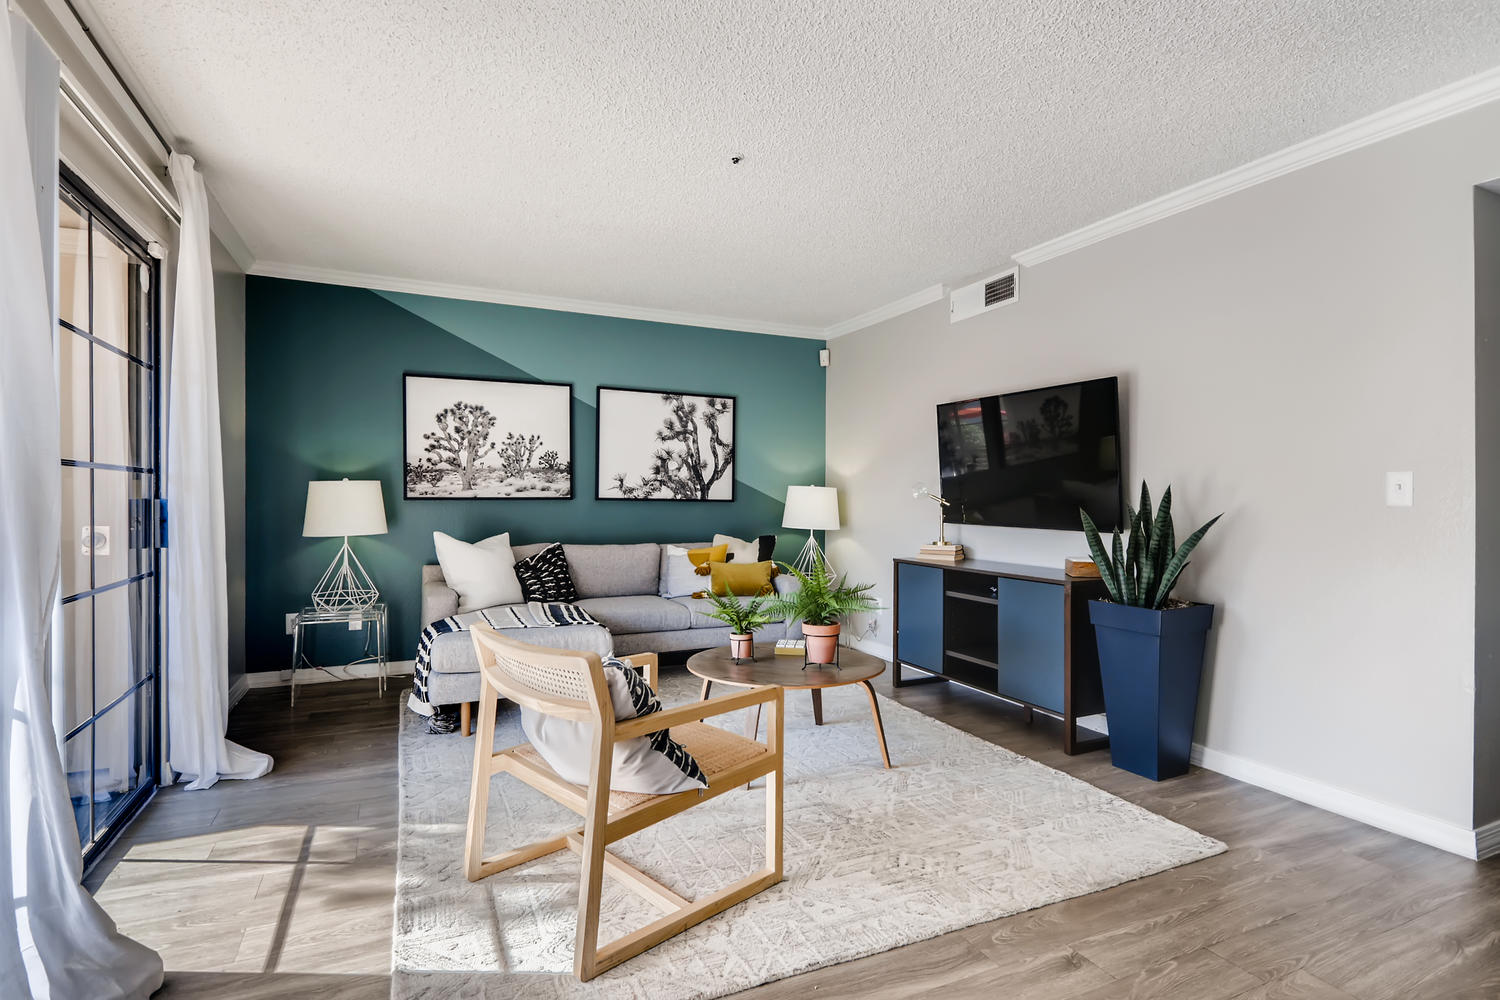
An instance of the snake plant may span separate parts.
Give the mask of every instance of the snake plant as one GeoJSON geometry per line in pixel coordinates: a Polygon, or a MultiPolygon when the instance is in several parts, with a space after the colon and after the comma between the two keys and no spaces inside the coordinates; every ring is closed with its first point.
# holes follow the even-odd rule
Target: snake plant
{"type": "Polygon", "coordinates": [[[1178,548],[1171,513],[1171,487],[1167,488],[1154,515],[1148,486],[1142,481],[1139,511],[1126,504],[1130,528],[1128,544],[1123,542],[1118,531],[1113,534],[1112,555],[1106,553],[1099,531],[1086,511],[1080,510],[1083,527],[1092,556],[1113,601],[1120,604],[1157,610],[1164,607],[1191,553],[1222,514],[1217,515],[1195,531],[1178,548]]]}

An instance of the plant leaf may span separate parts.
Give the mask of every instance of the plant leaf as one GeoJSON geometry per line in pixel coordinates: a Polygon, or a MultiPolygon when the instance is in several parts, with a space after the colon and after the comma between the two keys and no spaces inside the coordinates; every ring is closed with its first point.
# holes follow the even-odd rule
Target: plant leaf
{"type": "Polygon", "coordinates": [[[1143,604],[1148,607],[1156,607],[1155,600],[1162,571],[1165,567],[1166,555],[1163,549],[1163,541],[1171,522],[1171,487],[1169,486],[1162,495],[1155,520],[1150,528],[1150,540],[1146,555],[1142,583],[1143,604]]]}
{"type": "Polygon", "coordinates": [[[1104,549],[1099,530],[1086,511],[1080,510],[1082,524],[1091,555],[1101,574],[1102,579],[1113,600],[1117,603],[1125,603],[1123,595],[1118,589],[1112,564],[1104,549]]]}
{"type": "Polygon", "coordinates": [[[1126,574],[1124,550],[1120,533],[1117,531],[1113,533],[1112,543],[1113,562],[1118,590],[1126,598],[1123,603],[1129,604],[1129,593],[1126,586],[1126,574]]]}
{"type": "Polygon", "coordinates": [[[1208,531],[1222,516],[1221,512],[1190,535],[1172,557],[1164,572],[1154,607],[1159,608],[1163,606],[1170,595],[1171,590],[1187,563],[1191,553],[1208,531]]]}

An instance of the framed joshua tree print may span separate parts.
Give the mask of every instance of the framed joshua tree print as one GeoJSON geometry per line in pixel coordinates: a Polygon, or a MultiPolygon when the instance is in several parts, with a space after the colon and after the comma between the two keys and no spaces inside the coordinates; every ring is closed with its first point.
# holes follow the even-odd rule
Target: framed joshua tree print
{"type": "Polygon", "coordinates": [[[549,499],[572,498],[572,469],[571,384],[415,374],[404,374],[404,498],[409,499],[549,499]]]}
{"type": "Polygon", "coordinates": [[[705,501],[730,501],[734,500],[735,397],[600,386],[598,390],[597,495],[598,499],[705,501]]]}

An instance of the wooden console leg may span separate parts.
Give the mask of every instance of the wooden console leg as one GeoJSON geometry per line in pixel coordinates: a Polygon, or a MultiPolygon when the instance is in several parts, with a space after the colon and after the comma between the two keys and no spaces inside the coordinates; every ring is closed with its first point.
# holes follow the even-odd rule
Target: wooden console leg
{"type": "Polygon", "coordinates": [[[814,725],[819,726],[823,725],[822,703],[821,690],[816,688],[810,690],[813,711],[814,725]]]}
{"type": "Polygon", "coordinates": [[[472,735],[472,715],[473,703],[466,701],[461,703],[460,712],[460,723],[461,733],[463,737],[468,737],[472,735]]]}

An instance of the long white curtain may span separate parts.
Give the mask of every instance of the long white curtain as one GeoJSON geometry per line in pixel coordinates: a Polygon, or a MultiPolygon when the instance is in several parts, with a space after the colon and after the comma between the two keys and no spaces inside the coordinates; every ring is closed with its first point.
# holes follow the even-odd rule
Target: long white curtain
{"type": "Polygon", "coordinates": [[[208,203],[204,183],[191,157],[173,152],[168,167],[182,210],[167,414],[168,464],[167,686],[170,765],[193,790],[209,788],[221,778],[254,779],[271,770],[273,758],[226,740],[228,705],[228,619],[225,524],[216,349],[216,334],[208,203]]]}
{"type": "MultiPolygon", "coordinates": [[[[6,995],[47,1000],[145,998],[163,983],[162,963],[155,953],[118,933],[112,921],[81,886],[81,850],[50,713],[45,679],[48,638],[59,595],[61,510],[57,379],[53,337],[23,98],[21,46],[13,44],[13,18],[0,13],[0,358],[0,554],[0,828],[0,883],[9,902],[0,902],[0,987],[6,995]]],[[[55,63],[50,92],[56,94],[55,63]]]]}

